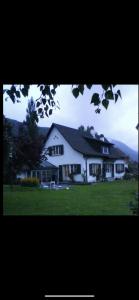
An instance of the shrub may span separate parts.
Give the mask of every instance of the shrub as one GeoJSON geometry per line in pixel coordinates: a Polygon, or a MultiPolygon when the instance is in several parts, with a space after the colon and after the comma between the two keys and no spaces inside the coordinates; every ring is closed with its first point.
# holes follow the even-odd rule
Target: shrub
{"type": "Polygon", "coordinates": [[[83,173],[81,173],[82,179],[83,177],[83,181],[85,184],[86,180],[86,170],[83,169],[83,173]]]}
{"type": "Polygon", "coordinates": [[[125,173],[123,177],[123,179],[128,180],[132,179],[133,177],[133,175],[129,173],[125,173]]]}
{"type": "Polygon", "coordinates": [[[139,193],[137,193],[135,194],[135,198],[134,202],[132,201],[130,201],[129,206],[130,211],[131,210],[134,215],[138,215],[139,217],[139,193]]]}
{"type": "Polygon", "coordinates": [[[37,178],[31,177],[33,178],[29,177],[27,178],[21,179],[21,185],[23,186],[27,186],[31,187],[34,186],[38,186],[39,184],[39,180],[37,178]]]}
{"type": "Polygon", "coordinates": [[[133,177],[134,179],[139,181],[139,174],[134,174],[133,177]]]}
{"type": "Polygon", "coordinates": [[[15,182],[16,185],[20,185],[21,183],[21,178],[17,178],[15,182]]]}
{"type": "Polygon", "coordinates": [[[75,172],[71,172],[70,174],[69,172],[69,178],[70,178],[73,183],[74,181],[74,176],[76,173],[75,172]]]}

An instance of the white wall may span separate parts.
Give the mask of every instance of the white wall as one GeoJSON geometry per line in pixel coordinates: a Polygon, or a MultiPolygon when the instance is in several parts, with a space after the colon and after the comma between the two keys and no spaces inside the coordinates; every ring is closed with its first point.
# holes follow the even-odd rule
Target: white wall
{"type": "MultiPolygon", "coordinates": [[[[60,133],[57,128],[53,128],[53,129],[50,134],[48,139],[46,142],[44,147],[47,148],[51,146],[60,145],[64,145],[64,153],[63,155],[55,156],[49,156],[48,154],[48,161],[58,167],[59,167],[59,165],[77,164],[81,164],[81,173],[83,173],[83,168],[85,168],[85,161],[82,154],[73,149],[60,133]]],[[[83,181],[81,174],[74,175],[75,181],[83,181]]],[[[68,177],[67,180],[69,179],[68,177]]]]}

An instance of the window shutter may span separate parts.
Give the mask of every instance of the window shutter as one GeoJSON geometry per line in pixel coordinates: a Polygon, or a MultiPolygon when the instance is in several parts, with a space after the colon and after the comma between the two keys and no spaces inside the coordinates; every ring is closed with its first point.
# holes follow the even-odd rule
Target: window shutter
{"type": "Polygon", "coordinates": [[[89,164],[89,174],[92,175],[92,164],[89,164]]]}
{"type": "Polygon", "coordinates": [[[49,155],[50,156],[52,156],[52,147],[48,147],[49,155]]]}
{"type": "Polygon", "coordinates": [[[62,156],[64,153],[64,146],[62,144],[60,147],[60,152],[62,156]]]}
{"type": "Polygon", "coordinates": [[[79,163],[77,166],[77,174],[81,174],[81,165],[79,163]]]}

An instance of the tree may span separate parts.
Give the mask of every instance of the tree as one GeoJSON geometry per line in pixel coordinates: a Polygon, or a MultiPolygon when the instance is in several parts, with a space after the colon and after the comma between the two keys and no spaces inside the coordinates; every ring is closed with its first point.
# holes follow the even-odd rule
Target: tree
{"type": "Polygon", "coordinates": [[[10,179],[9,177],[10,173],[9,175],[10,163],[10,156],[12,149],[12,140],[11,127],[9,123],[3,114],[3,153],[4,157],[3,162],[3,175],[4,183],[9,183],[10,179]]]}
{"type": "Polygon", "coordinates": [[[10,141],[11,131],[11,127],[4,115],[3,116],[3,149],[4,159],[4,163],[7,164],[9,159],[10,147],[10,141]]]}
{"type": "MultiPolygon", "coordinates": [[[[40,84],[36,86],[40,91],[40,97],[36,99],[35,98],[36,106],[36,112],[35,110],[34,114],[36,117],[36,122],[38,122],[38,117],[43,118],[45,116],[49,117],[53,112],[54,108],[59,108],[59,102],[54,99],[54,98],[56,94],[56,89],[61,85],[59,84],[48,85],[44,84],[40,84]]],[[[121,93],[120,90],[114,91],[115,84],[103,84],[101,85],[102,89],[102,94],[97,93],[93,93],[91,99],[90,103],[94,105],[96,107],[95,112],[97,113],[101,113],[101,109],[102,105],[106,110],[108,108],[109,104],[112,99],[116,103],[119,97],[121,97],[121,93]]],[[[11,99],[13,103],[22,101],[20,99],[22,94],[24,97],[28,97],[28,96],[30,85],[13,85],[8,89],[4,89],[2,93],[7,94],[6,101],[9,97],[11,99]]],[[[87,89],[91,89],[93,85],[94,84],[73,84],[72,87],[72,93],[75,98],[78,98],[79,95],[83,95],[86,88],[87,89]]]]}
{"type": "Polygon", "coordinates": [[[14,166],[16,170],[16,172],[23,170],[25,168],[29,170],[34,168],[38,166],[40,164],[41,158],[41,154],[43,146],[43,140],[42,136],[39,135],[36,118],[35,104],[33,99],[31,98],[28,102],[28,106],[27,110],[26,121],[24,121],[22,125],[20,125],[18,138],[15,143],[13,158],[14,162],[14,166]]]}
{"type": "Polygon", "coordinates": [[[137,192],[135,193],[135,197],[134,201],[130,201],[129,205],[129,209],[131,210],[133,214],[139,216],[139,192],[137,192]]]}

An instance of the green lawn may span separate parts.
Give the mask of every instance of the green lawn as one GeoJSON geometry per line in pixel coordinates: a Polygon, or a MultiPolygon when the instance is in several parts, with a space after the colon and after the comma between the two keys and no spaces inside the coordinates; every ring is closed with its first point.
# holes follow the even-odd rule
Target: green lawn
{"type": "Polygon", "coordinates": [[[137,182],[133,181],[117,181],[111,182],[99,183],[94,185],[78,186],[74,186],[69,190],[46,190],[34,188],[29,188],[14,186],[12,192],[8,186],[4,186],[3,193],[4,194],[3,201],[3,214],[6,215],[131,215],[128,206],[129,202],[133,200],[134,202],[134,196],[137,191],[137,182]]]}

